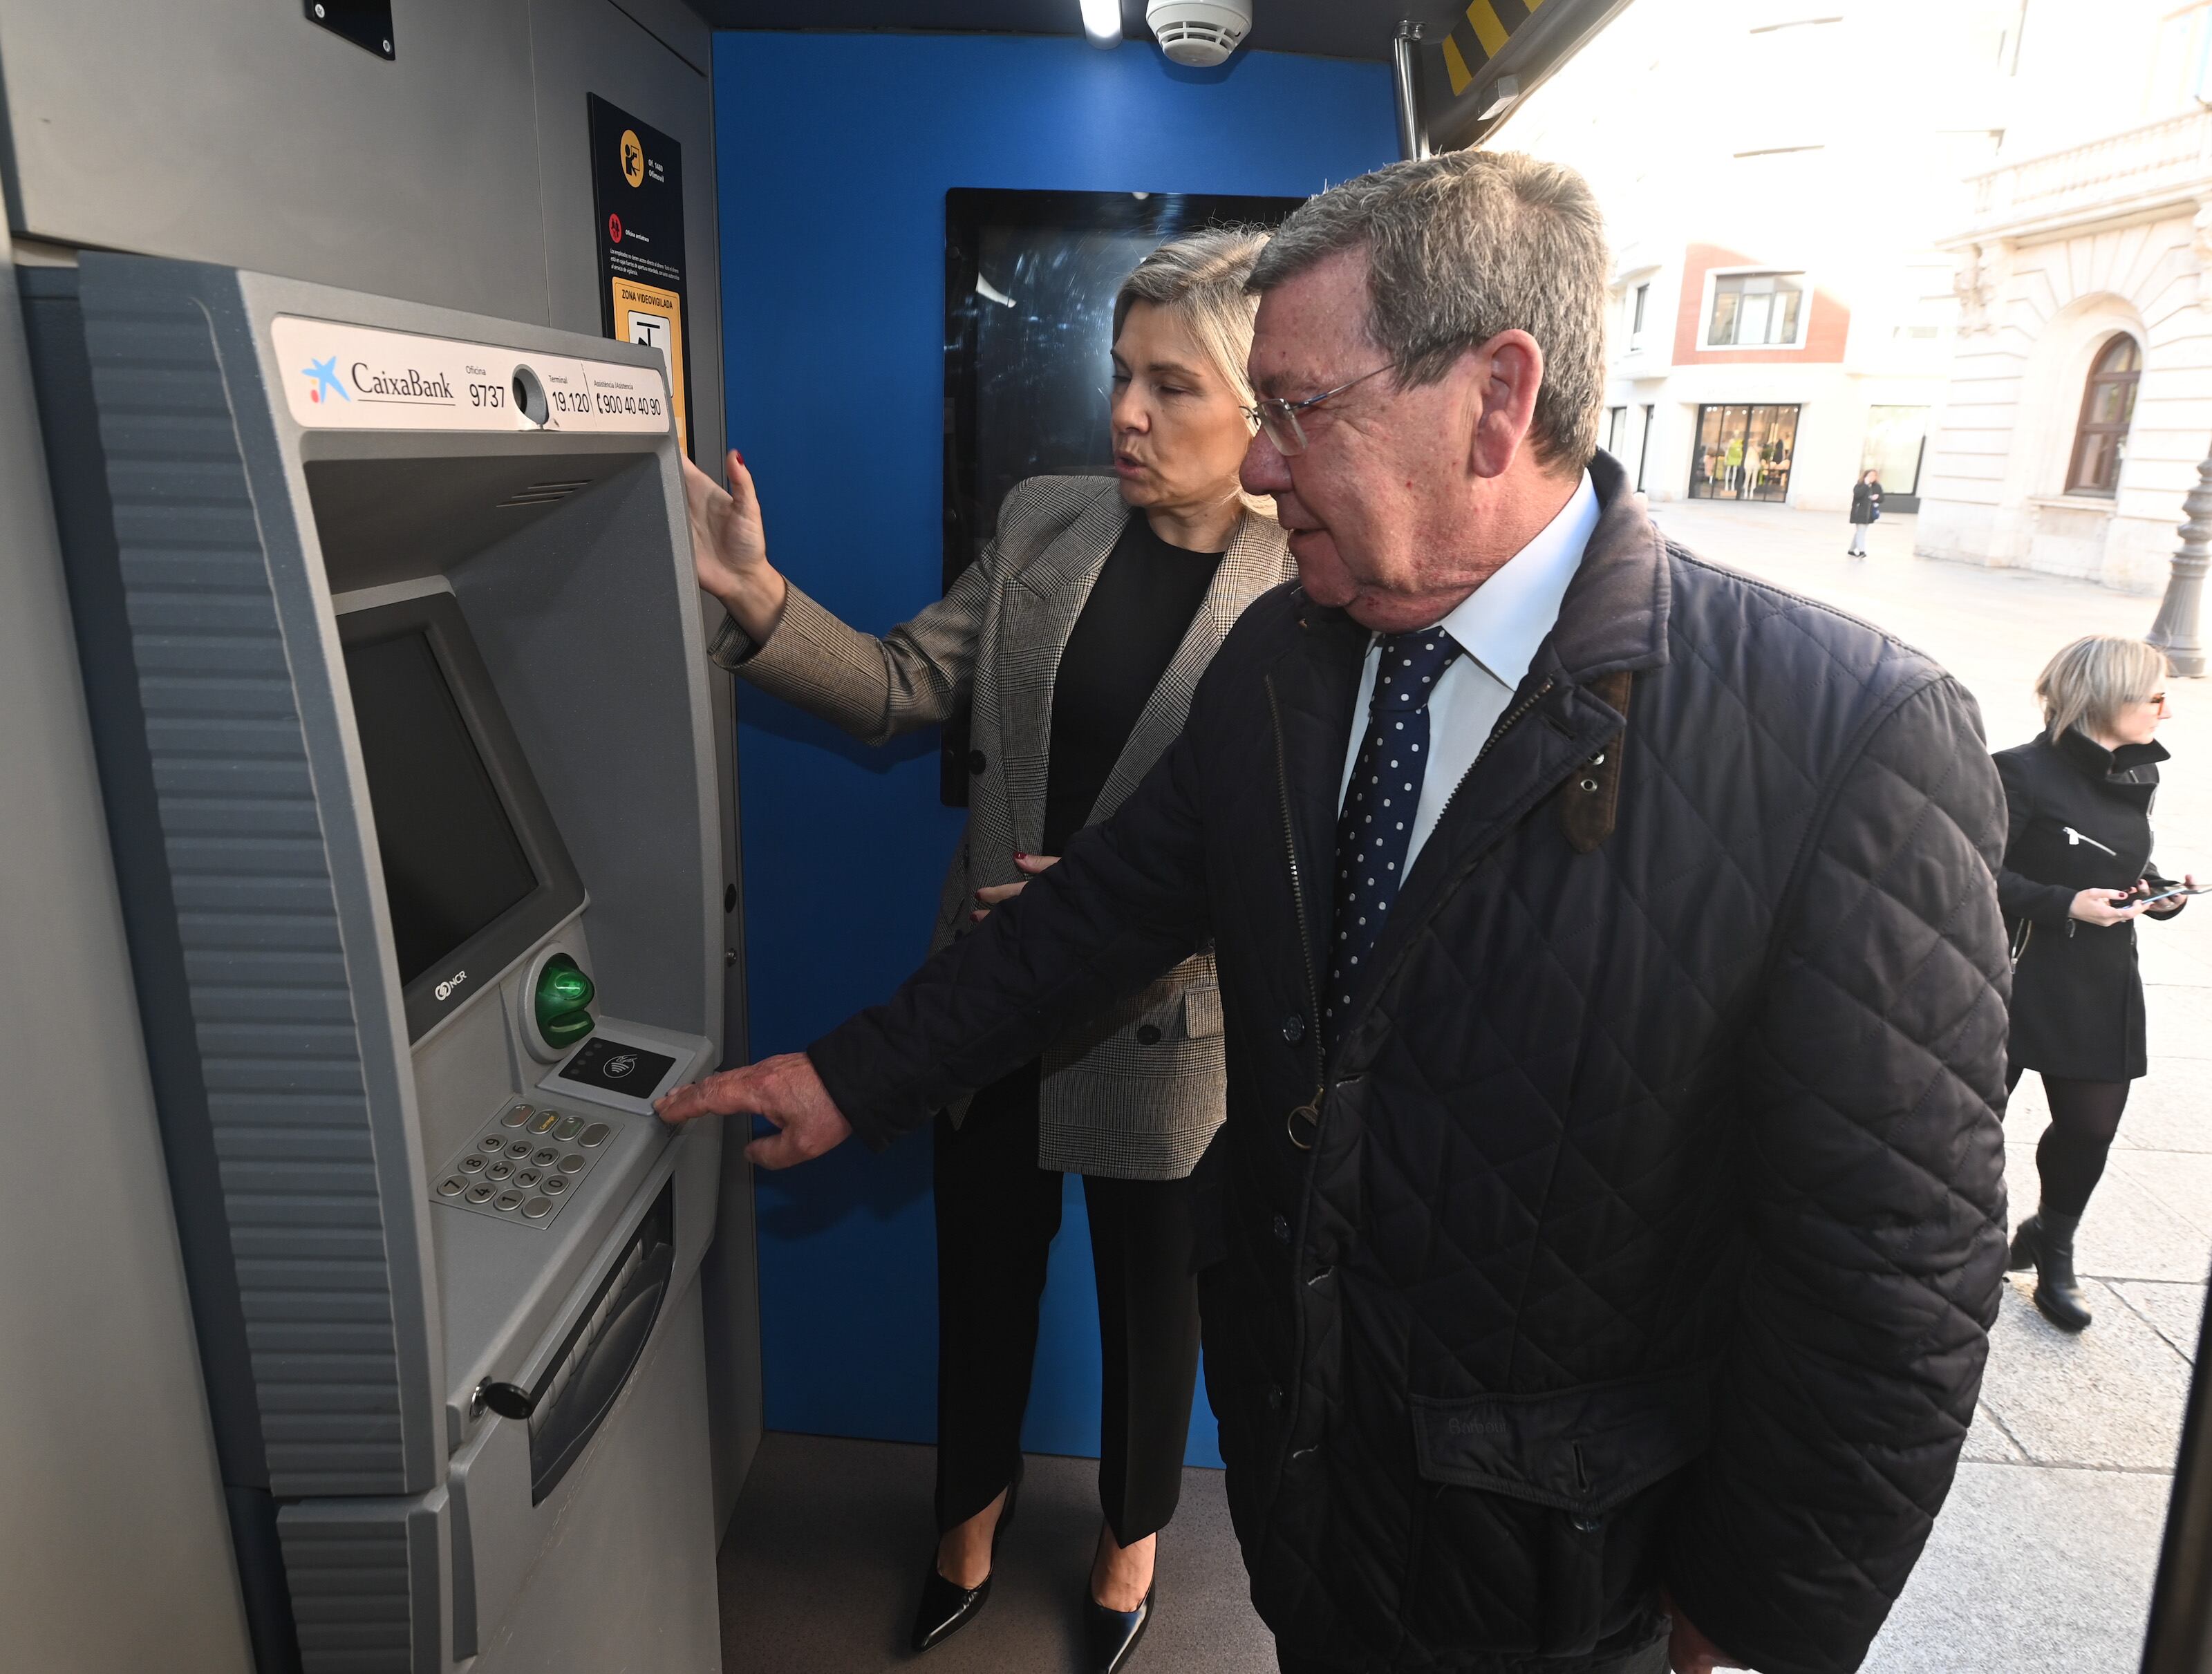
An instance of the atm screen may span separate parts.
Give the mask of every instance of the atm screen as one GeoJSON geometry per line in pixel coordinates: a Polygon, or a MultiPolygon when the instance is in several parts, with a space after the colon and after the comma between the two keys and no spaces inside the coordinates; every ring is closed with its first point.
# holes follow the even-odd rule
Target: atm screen
{"type": "Polygon", "coordinates": [[[438,965],[532,891],[538,882],[426,634],[415,631],[347,645],[345,657],[380,847],[401,982],[404,986],[438,965]]]}

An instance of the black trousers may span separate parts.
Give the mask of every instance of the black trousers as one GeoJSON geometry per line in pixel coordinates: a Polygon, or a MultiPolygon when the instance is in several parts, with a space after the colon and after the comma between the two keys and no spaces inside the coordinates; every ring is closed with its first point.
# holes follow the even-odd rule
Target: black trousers
{"type": "MultiPolygon", "coordinates": [[[[980,1513],[1013,1479],[1034,1362],[1048,1248],[1060,1225],[1062,1175],[1039,1168],[1039,1066],[1033,1062],[978,1094],[957,1130],[942,1113],[936,1121],[934,1184],[940,1318],[936,1513],[942,1531],[980,1513]]],[[[1156,1532],[1171,1519],[1179,1495],[1199,1349],[1190,1183],[1084,1177],[1099,1310],[1103,1365],[1100,1494],[1105,1519],[1123,1546],[1156,1532]]]]}
{"type": "MultiPolygon", "coordinates": [[[[2043,1208],[2061,1215],[2081,1215],[2103,1173],[2131,1087],[2130,1082],[2097,1082],[2054,1077],[2046,1073],[2042,1076],[2051,1119],[2039,1140],[2036,1153],[2043,1208]]],[[[2025,1071],[2015,1064],[2008,1070],[2008,1089],[2016,1087],[2025,1071]]]]}

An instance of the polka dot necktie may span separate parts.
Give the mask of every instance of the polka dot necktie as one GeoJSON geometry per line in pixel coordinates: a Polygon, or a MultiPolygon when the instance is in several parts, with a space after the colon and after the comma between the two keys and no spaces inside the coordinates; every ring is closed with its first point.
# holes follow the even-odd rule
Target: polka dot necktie
{"type": "Polygon", "coordinates": [[[1368,726],[1358,755],[1337,828],[1334,906],[1328,989],[1323,997],[1325,1038],[1332,1046],[1401,882],[1429,752],[1431,723],[1428,705],[1437,681],[1462,649],[1440,627],[1383,637],[1368,726]]]}

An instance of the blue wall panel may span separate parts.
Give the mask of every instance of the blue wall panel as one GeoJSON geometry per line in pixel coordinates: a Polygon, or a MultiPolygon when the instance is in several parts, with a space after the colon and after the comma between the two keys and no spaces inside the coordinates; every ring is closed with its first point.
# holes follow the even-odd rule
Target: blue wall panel
{"type": "MultiPolygon", "coordinates": [[[[726,33],[716,37],[715,85],[729,437],[759,480],[773,559],[806,590],[854,625],[881,632],[938,596],[941,563],[943,193],[954,186],[1304,195],[1393,159],[1395,127],[1383,66],[1249,53],[1211,73],[1176,70],[1147,42],[1102,54],[1074,39],[726,33]]],[[[739,699],[750,1040],[757,1055],[792,1051],[891,988],[921,957],[962,815],[939,806],[933,732],[874,751],[748,688],[739,699]]],[[[917,1134],[878,1158],[850,1146],[805,1168],[757,1181],[767,1422],[771,1428],[922,1441],[933,1437],[935,1308],[927,1137],[917,1134]]],[[[1072,1180],[1052,1266],[1026,1444],[1037,1451],[1095,1453],[1098,1423],[1097,1320],[1079,1182],[1072,1180]]],[[[1218,1463],[1201,1392],[1189,1457],[1218,1463]]]]}

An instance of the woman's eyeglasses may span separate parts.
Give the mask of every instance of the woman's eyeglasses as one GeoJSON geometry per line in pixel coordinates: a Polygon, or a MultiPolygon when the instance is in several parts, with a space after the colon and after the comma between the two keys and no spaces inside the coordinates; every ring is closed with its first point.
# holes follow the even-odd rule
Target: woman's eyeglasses
{"type": "Polygon", "coordinates": [[[1271,443],[1285,457],[1294,457],[1306,452],[1309,440],[1300,422],[1299,415],[1381,373],[1395,369],[1395,363],[1380,367],[1315,396],[1294,402],[1278,397],[1261,397],[1255,405],[1243,409],[1246,417],[1266,433],[1271,443]]]}

